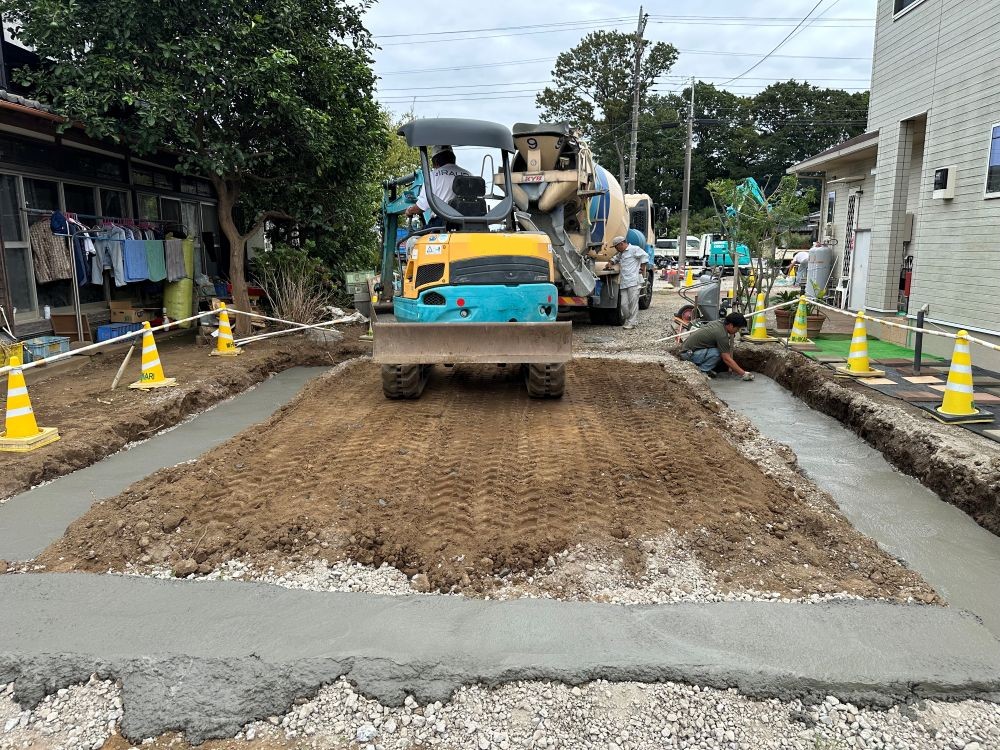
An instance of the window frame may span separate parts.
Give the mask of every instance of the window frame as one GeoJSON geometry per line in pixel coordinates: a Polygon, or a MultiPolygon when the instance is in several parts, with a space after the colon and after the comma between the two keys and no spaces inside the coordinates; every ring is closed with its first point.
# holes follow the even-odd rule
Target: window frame
{"type": "MultiPolygon", "coordinates": [[[[989,192],[989,180],[990,162],[993,155],[993,145],[995,140],[1000,144],[1000,133],[996,133],[1000,128],[1000,122],[991,125],[989,129],[986,163],[986,176],[984,182],[984,199],[988,200],[995,199],[1000,199],[1000,190],[989,192]]],[[[998,149],[1000,149],[1000,145],[998,145],[998,149]]]]}
{"type": "Polygon", "coordinates": [[[893,0],[893,21],[897,20],[925,2],[925,0],[916,0],[905,7],[897,10],[896,4],[901,0],[893,0]]]}

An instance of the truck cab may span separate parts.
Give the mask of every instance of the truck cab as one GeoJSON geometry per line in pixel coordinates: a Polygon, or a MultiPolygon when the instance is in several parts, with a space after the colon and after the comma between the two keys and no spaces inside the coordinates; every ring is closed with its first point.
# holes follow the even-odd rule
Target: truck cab
{"type": "Polygon", "coordinates": [[[740,244],[736,246],[737,259],[734,261],[729,242],[722,234],[707,234],[702,236],[702,247],[705,252],[705,265],[722,270],[723,275],[733,274],[738,267],[741,273],[747,273],[752,265],[751,255],[746,245],[740,244]]]}

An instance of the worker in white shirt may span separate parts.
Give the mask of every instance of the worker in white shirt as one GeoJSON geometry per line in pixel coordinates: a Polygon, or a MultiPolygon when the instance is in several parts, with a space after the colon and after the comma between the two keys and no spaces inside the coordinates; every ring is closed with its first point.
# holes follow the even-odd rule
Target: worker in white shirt
{"type": "Polygon", "coordinates": [[[621,265],[619,274],[621,294],[621,305],[626,319],[623,328],[627,330],[632,330],[638,325],[638,306],[642,285],[646,275],[648,260],[647,252],[635,245],[628,243],[625,237],[619,236],[614,238],[614,246],[617,251],[609,263],[621,265]]]}
{"type": "MultiPolygon", "coordinates": [[[[809,257],[809,250],[801,250],[794,254],[788,275],[790,276],[794,275],[796,282],[800,287],[804,287],[806,282],[809,257]]],[[[814,243],[813,247],[819,246],[819,243],[814,243]]]]}
{"type": "MultiPolygon", "coordinates": [[[[456,176],[471,176],[470,172],[456,164],[456,156],[451,146],[438,146],[433,149],[431,162],[433,168],[430,174],[430,188],[437,199],[446,203],[456,196],[452,188],[456,176]]],[[[426,188],[421,193],[415,204],[407,208],[406,215],[410,216],[430,211],[426,188]]],[[[428,222],[428,226],[443,225],[443,221],[435,217],[428,222]]]]}

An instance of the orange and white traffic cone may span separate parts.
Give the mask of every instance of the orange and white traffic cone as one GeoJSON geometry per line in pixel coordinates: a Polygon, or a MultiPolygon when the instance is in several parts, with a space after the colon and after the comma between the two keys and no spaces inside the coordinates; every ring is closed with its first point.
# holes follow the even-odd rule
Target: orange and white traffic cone
{"type": "Polygon", "coordinates": [[[11,369],[8,376],[5,425],[4,430],[0,435],[0,451],[11,452],[29,452],[59,440],[58,428],[38,427],[32,408],[19,358],[15,357],[10,360],[11,369]]]}
{"type": "Polygon", "coordinates": [[[789,336],[786,340],[787,345],[793,348],[798,347],[807,347],[815,345],[808,337],[808,299],[804,296],[800,296],[791,331],[789,336]]]}
{"type": "Polygon", "coordinates": [[[942,403],[931,413],[939,421],[950,424],[985,423],[994,421],[993,415],[976,408],[974,401],[974,387],[970,346],[967,330],[959,330],[957,337],[942,403]]]}
{"type": "Polygon", "coordinates": [[[220,303],[219,314],[219,325],[216,338],[216,348],[210,352],[210,356],[236,356],[242,354],[243,350],[236,346],[233,335],[225,303],[220,303]]]}
{"type": "Polygon", "coordinates": [[[775,337],[770,336],[767,331],[764,311],[765,309],[765,295],[761,292],[757,297],[753,321],[751,335],[743,340],[755,343],[763,343],[777,341],[775,337]]]}
{"type": "Polygon", "coordinates": [[[163,387],[176,386],[176,378],[165,378],[153,335],[148,322],[143,322],[144,331],[142,342],[142,372],[139,380],[128,386],[133,389],[148,390],[163,387]]]}
{"type": "Polygon", "coordinates": [[[870,366],[865,319],[865,314],[863,310],[858,310],[851,343],[849,350],[847,365],[837,367],[836,371],[840,374],[856,377],[880,377],[885,375],[884,370],[875,369],[870,366]]]}

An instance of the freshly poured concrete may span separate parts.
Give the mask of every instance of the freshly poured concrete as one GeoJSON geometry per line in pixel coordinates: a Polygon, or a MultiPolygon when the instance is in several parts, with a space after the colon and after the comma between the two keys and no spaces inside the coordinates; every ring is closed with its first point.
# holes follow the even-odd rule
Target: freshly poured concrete
{"type": "Polygon", "coordinates": [[[916,480],[894,469],[884,457],[837,421],[808,407],[773,381],[759,374],[753,384],[725,377],[711,381],[712,389],[733,408],[749,417],[760,432],[790,446],[798,456],[799,464],[816,484],[830,493],[853,525],[920,574],[952,605],[976,613],[993,633],[1000,636],[1000,539],[974,522],[968,515],[942,500],[916,480]]]}
{"type": "Polygon", "coordinates": [[[250,426],[267,419],[281,406],[291,400],[309,380],[330,368],[312,367],[297,367],[285,371],[263,382],[256,387],[203,413],[171,430],[83,469],[18,495],[0,506],[0,560],[31,560],[63,534],[67,526],[86,511],[95,501],[116,495],[133,483],[162,468],[193,459],[250,426]]]}
{"type": "Polygon", "coordinates": [[[318,688],[346,674],[363,693],[396,706],[410,693],[421,701],[446,700],[456,687],[477,682],[489,685],[515,680],[553,679],[575,684],[598,679],[653,681],[674,680],[715,687],[737,687],[749,696],[820,697],[830,694],[864,704],[881,704],[916,697],[1000,699],[1000,643],[972,617],[955,609],[875,603],[784,604],[763,602],[627,606],[533,600],[498,602],[443,596],[396,597],[300,591],[260,584],[228,582],[168,581],[118,576],[36,574],[0,576],[0,601],[17,603],[0,609],[0,684],[16,680],[15,697],[30,705],[62,686],[87,679],[92,672],[122,681],[125,709],[123,731],[135,739],[180,729],[193,741],[234,735],[245,722],[286,711],[296,697],[313,695],[318,688]]]}

